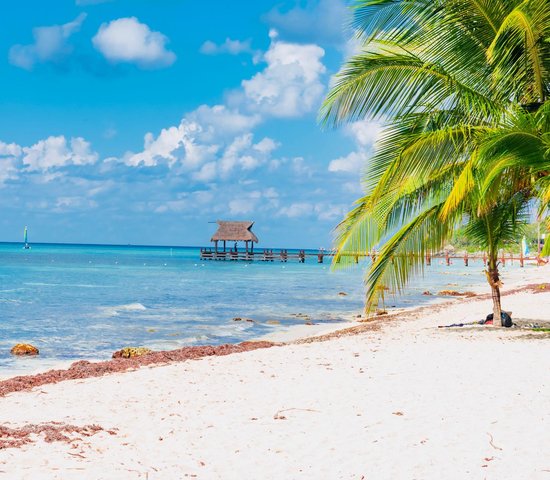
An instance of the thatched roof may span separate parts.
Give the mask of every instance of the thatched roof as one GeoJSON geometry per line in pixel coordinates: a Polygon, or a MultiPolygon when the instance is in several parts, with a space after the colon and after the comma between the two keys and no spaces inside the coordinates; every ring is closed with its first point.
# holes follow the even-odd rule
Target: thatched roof
{"type": "Polygon", "coordinates": [[[210,241],[250,241],[258,243],[259,241],[255,234],[250,230],[254,223],[249,221],[217,221],[218,225],[218,229],[212,237],[210,241]]]}

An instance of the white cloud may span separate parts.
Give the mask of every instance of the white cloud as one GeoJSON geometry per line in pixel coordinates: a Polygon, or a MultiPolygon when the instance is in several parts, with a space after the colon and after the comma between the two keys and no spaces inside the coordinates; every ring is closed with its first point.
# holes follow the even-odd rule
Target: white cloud
{"type": "Polygon", "coordinates": [[[192,178],[197,181],[209,182],[218,177],[226,177],[236,169],[247,171],[254,170],[268,161],[272,152],[279,144],[267,136],[257,143],[253,143],[253,135],[248,131],[260,121],[259,115],[245,115],[221,105],[211,107],[203,105],[186,116],[179,125],[163,129],[156,138],[152,133],[146,133],[143,151],[138,153],[127,153],[123,160],[128,165],[149,167],[164,163],[171,167],[179,167],[192,172],[192,178]]]}
{"type": "Polygon", "coordinates": [[[199,171],[193,173],[192,178],[197,181],[204,182],[209,182],[215,179],[217,175],[217,163],[213,161],[205,164],[201,167],[199,171]]]}
{"type": "Polygon", "coordinates": [[[293,172],[296,176],[303,177],[311,177],[313,173],[312,168],[307,165],[303,157],[296,157],[291,160],[291,167],[293,172]]]}
{"type": "Polygon", "coordinates": [[[281,208],[280,215],[289,217],[290,218],[296,218],[310,215],[315,213],[315,207],[313,204],[306,202],[297,202],[285,207],[281,208]]]}
{"type": "Polygon", "coordinates": [[[365,163],[367,156],[362,152],[357,152],[355,151],[350,153],[346,156],[340,157],[330,162],[328,169],[331,172],[341,172],[356,173],[360,173],[365,163]]]}
{"type": "Polygon", "coordinates": [[[245,214],[249,213],[253,211],[255,206],[255,202],[249,198],[241,198],[235,199],[230,201],[229,204],[230,214],[235,215],[241,214],[245,214]]]}
{"type": "Polygon", "coordinates": [[[86,17],[86,13],[82,13],[74,20],[65,24],[33,28],[34,43],[29,45],[22,45],[18,44],[11,47],[9,51],[9,60],[12,64],[25,69],[30,70],[38,63],[53,62],[59,62],[66,58],[72,51],[72,47],[67,42],[70,36],[79,30],[86,17]]]}
{"type": "Polygon", "coordinates": [[[223,105],[216,105],[211,107],[207,105],[202,105],[186,116],[186,118],[201,125],[202,127],[202,137],[206,140],[221,136],[232,135],[249,130],[257,125],[262,120],[258,114],[246,115],[240,112],[236,109],[230,109],[223,105]]]}
{"type": "Polygon", "coordinates": [[[265,17],[268,23],[285,33],[288,37],[303,41],[312,41],[340,46],[344,41],[344,29],[349,13],[345,0],[308,0],[305,6],[299,5],[283,13],[278,6],[271,10],[265,17]]]}
{"type": "Polygon", "coordinates": [[[49,169],[71,165],[81,165],[92,164],[98,161],[98,154],[90,149],[90,143],[79,137],[71,139],[69,144],[64,136],[51,136],[44,140],[41,140],[32,146],[22,148],[23,154],[22,161],[25,166],[27,171],[45,171],[49,169]]]}
{"type": "Polygon", "coordinates": [[[8,180],[16,179],[18,175],[17,160],[15,157],[0,157],[0,186],[4,185],[8,180]]]}
{"type": "Polygon", "coordinates": [[[198,124],[184,119],[178,127],[170,127],[162,130],[156,139],[150,132],[145,135],[144,150],[136,154],[128,154],[125,159],[126,164],[132,166],[155,166],[162,162],[167,162],[171,168],[178,161],[184,166],[188,168],[198,167],[207,159],[216,153],[219,147],[216,145],[204,145],[196,141],[200,134],[203,128],[198,124]]]}
{"type": "Polygon", "coordinates": [[[358,121],[351,124],[347,127],[351,135],[356,141],[360,146],[371,148],[373,147],[381,131],[381,126],[379,123],[367,121],[358,121]]]}
{"type": "Polygon", "coordinates": [[[214,42],[209,40],[203,43],[200,48],[200,52],[207,55],[214,55],[223,54],[238,55],[242,53],[248,53],[256,56],[258,52],[252,49],[250,39],[243,41],[226,38],[224,42],[218,45],[214,42]]]}
{"type": "Polygon", "coordinates": [[[18,145],[14,143],[8,144],[1,141],[0,142],[0,157],[4,156],[8,156],[17,157],[21,155],[22,151],[21,147],[18,145]]]}
{"type": "Polygon", "coordinates": [[[356,145],[356,150],[351,152],[347,155],[335,159],[330,162],[328,168],[329,172],[340,172],[356,174],[360,173],[373,150],[379,134],[381,130],[380,124],[374,122],[364,121],[357,121],[347,126],[345,132],[349,136],[353,138],[356,145]]]}
{"type": "Polygon", "coordinates": [[[348,210],[348,205],[342,205],[322,204],[317,207],[316,211],[318,214],[318,219],[321,221],[333,221],[337,219],[342,219],[345,215],[348,210]]]}
{"type": "Polygon", "coordinates": [[[271,33],[272,41],[269,49],[264,56],[267,66],[263,71],[259,72],[250,79],[242,82],[244,93],[244,98],[236,94],[235,98],[239,99],[251,111],[274,117],[293,117],[300,116],[316,108],[324,89],[321,77],[326,70],[321,60],[325,53],[323,49],[316,45],[303,45],[278,41],[275,34],[271,33]]]}
{"type": "Polygon", "coordinates": [[[133,63],[145,68],[157,68],[169,66],[175,62],[176,56],[173,52],[166,49],[167,37],[159,32],[151,31],[148,25],[142,23],[135,17],[128,17],[115,20],[101,25],[97,33],[92,40],[94,47],[102,53],[109,62],[116,63],[133,63]]]}

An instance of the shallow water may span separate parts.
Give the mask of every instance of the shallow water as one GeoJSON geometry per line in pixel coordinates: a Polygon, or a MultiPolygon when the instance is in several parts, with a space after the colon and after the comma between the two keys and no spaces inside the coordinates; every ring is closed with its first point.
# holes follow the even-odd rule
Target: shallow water
{"type": "MultiPolygon", "coordinates": [[[[296,317],[298,313],[306,314],[315,322],[339,322],[361,312],[363,305],[363,273],[366,263],[344,271],[330,271],[330,264],[318,264],[315,257],[309,257],[304,265],[292,260],[286,263],[200,261],[198,247],[150,247],[35,244],[31,250],[23,250],[20,244],[0,244],[0,378],[9,373],[30,371],[66,360],[109,358],[113,351],[128,345],[141,345],[156,349],[167,349],[190,345],[237,342],[258,337],[277,329],[304,323],[304,318],[296,317]],[[14,358],[9,354],[10,347],[19,342],[30,342],[41,350],[38,358],[14,358]],[[233,317],[249,318],[255,321],[234,321],[233,317]]],[[[387,306],[411,306],[434,299],[421,295],[424,290],[435,292],[444,289],[464,290],[483,281],[482,265],[479,261],[467,268],[457,263],[449,268],[434,261],[434,266],[427,268],[425,277],[414,281],[402,297],[387,299],[387,306]]]]}

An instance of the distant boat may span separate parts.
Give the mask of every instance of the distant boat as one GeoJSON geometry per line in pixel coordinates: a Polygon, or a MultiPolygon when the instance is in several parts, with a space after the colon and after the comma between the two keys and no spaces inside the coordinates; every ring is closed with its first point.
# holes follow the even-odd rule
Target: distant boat
{"type": "Polygon", "coordinates": [[[31,248],[28,243],[28,231],[27,226],[25,226],[24,231],[24,249],[29,249],[31,248]]]}

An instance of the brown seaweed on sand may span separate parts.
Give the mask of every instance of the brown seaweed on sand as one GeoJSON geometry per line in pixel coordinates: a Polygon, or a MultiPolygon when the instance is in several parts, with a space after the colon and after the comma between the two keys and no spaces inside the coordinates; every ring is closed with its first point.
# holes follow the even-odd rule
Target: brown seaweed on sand
{"type": "Polygon", "coordinates": [[[103,376],[107,374],[126,371],[149,365],[170,363],[212,356],[220,356],[272,347],[275,343],[264,341],[244,342],[237,344],[227,344],[215,346],[199,346],[185,347],[175,350],[154,352],[136,357],[128,358],[120,358],[99,362],[91,362],[83,360],[73,363],[68,369],[58,370],[51,370],[40,374],[14,377],[0,382],[0,397],[17,391],[28,390],[41,385],[60,382],[61,381],[103,376]]]}
{"type": "MultiPolygon", "coordinates": [[[[44,441],[48,443],[57,442],[62,442],[71,443],[78,439],[68,435],[78,435],[88,437],[104,430],[100,425],[92,425],[78,426],[56,422],[36,424],[27,424],[21,427],[13,428],[0,425],[0,450],[8,448],[18,448],[28,443],[32,443],[37,436],[43,437],[44,441]]],[[[107,432],[114,435],[114,431],[111,430],[107,432]]]]}

